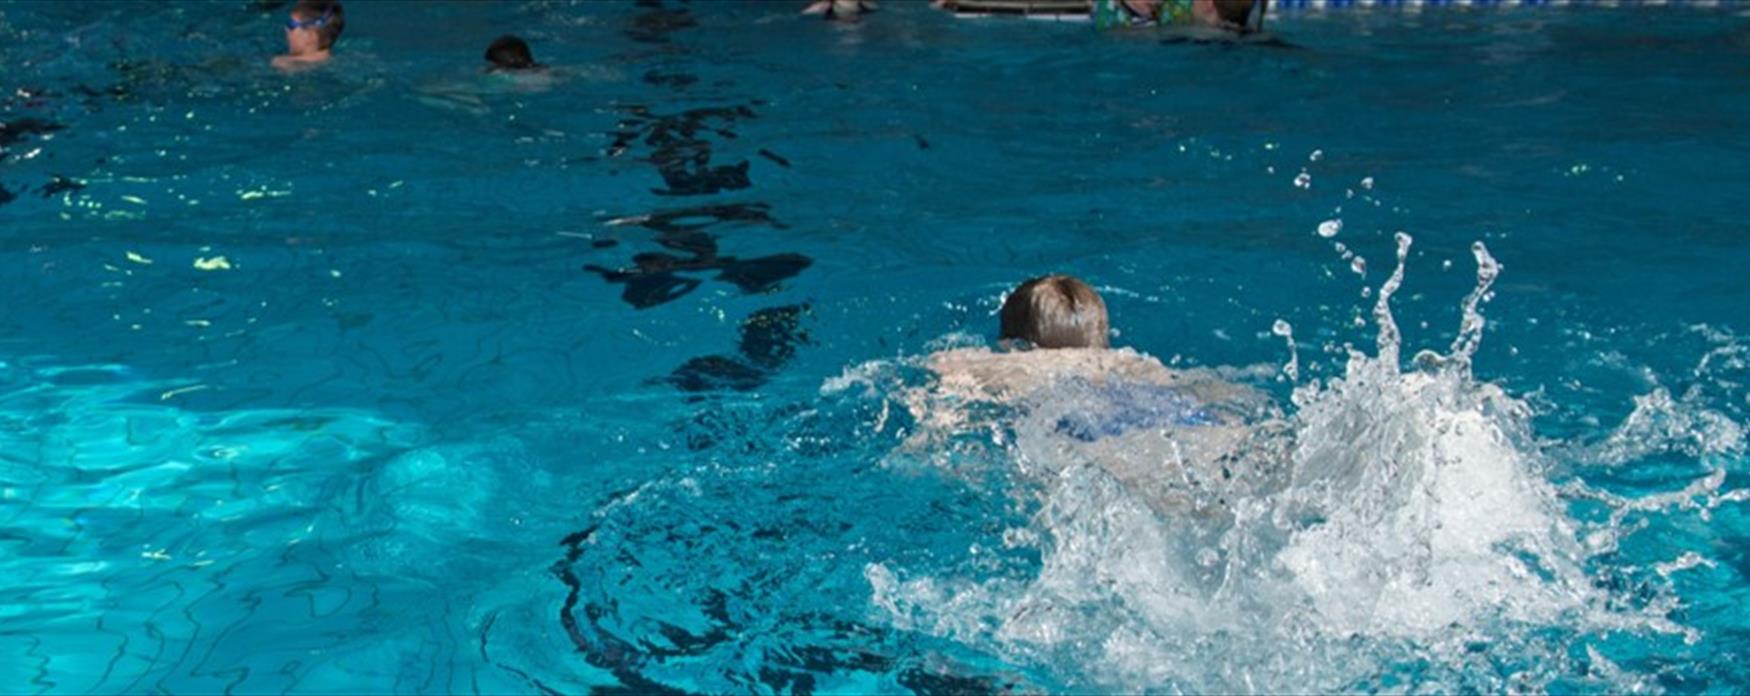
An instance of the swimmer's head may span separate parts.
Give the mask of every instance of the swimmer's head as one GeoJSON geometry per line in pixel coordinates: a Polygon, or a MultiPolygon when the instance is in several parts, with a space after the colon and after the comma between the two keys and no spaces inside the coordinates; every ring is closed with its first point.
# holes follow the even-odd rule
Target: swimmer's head
{"type": "Polygon", "coordinates": [[[345,25],[344,10],[338,0],[299,0],[291,10],[286,30],[288,53],[295,55],[309,55],[329,51],[341,35],[345,25]]]}
{"type": "Polygon", "coordinates": [[[1249,21],[1256,0],[1211,0],[1217,16],[1222,23],[1241,29],[1250,27],[1249,21]]]}
{"type": "Polygon", "coordinates": [[[525,41],[513,35],[504,35],[491,42],[485,53],[485,59],[489,64],[488,71],[514,71],[535,69],[541,67],[533,58],[531,50],[525,41]]]}
{"type": "Polygon", "coordinates": [[[1096,291],[1081,280],[1065,275],[1050,275],[1026,280],[1008,295],[1000,311],[1000,338],[1004,340],[1023,340],[1038,348],[1105,348],[1109,346],[1109,324],[1105,304],[1096,291]]]}

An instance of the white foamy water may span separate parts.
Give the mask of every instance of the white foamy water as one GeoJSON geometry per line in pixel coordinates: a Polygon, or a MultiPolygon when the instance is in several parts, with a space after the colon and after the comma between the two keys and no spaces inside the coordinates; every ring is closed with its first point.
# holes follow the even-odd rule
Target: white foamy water
{"type": "MultiPolygon", "coordinates": [[[[1586,524],[1568,516],[1570,502],[1584,497],[1620,511],[1711,506],[1743,496],[1719,493],[1723,472],[1701,478],[1687,490],[1636,500],[1549,481],[1546,448],[1531,435],[1531,408],[1495,385],[1473,379],[1470,366],[1486,325],[1482,311],[1501,268],[1480,242],[1474,245],[1478,284],[1464,300],[1458,337],[1445,354],[1423,351],[1403,370],[1391,299],[1402,284],[1411,237],[1397,234],[1396,268],[1378,291],[1373,313],[1379,335],[1374,356],[1352,351],[1343,376],[1296,387],[1291,414],[1245,407],[1246,437],[1231,436],[1208,457],[1205,431],[1167,428],[1160,437],[1093,446],[1065,445],[1059,415],[1093,407],[1092,397],[1068,387],[1024,408],[1004,451],[1021,474],[1017,484],[1041,501],[1031,524],[1006,536],[1014,545],[1037,547],[1042,559],[1037,575],[1026,580],[936,576],[878,562],[866,568],[874,614],[894,625],[953,638],[1015,659],[1073,671],[1072,680],[1092,689],[1246,692],[1297,692],[1359,689],[1536,690],[1559,680],[1609,689],[1645,689],[1651,678],[1622,670],[1591,648],[1577,654],[1567,648],[1575,638],[1615,631],[1696,640],[1692,631],[1666,617],[1675,600],[1624,601],[1588,570],[1588,560],[1613,548],[1622,514],[1586,524]]],[[[1666,393],[1638,400],[1636,411],[1598,452],[1632,459],[1631,440],[1704,451],[1743,447],[1742,429],[1721,414],[1676,405],[1666,393]]],[[[1683,556],[1657,567],[1660,576],[1705,565],[1706,559],[1683,556]]],[[[1271,332],[1289,339],[1293,331],[1280,321],[1271,332]]]]}

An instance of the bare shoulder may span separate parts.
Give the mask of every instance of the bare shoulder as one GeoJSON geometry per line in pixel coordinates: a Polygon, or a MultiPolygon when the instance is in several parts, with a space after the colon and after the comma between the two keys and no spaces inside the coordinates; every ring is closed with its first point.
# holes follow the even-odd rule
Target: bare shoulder
{"type": "Polygon", "coordinates": [[[1060,380],[1073,379],[1101,383],[1112,381],[1172,385],[1182,380],[1182,374],[1166,367],[1153,357],[1130,349],[1061,349],[1006,352],[995,352],[985,348],[963,348],[934,353],[925,363],[938,377],[944,390],[963,393],[968,396],[982,395],[995,398],[1014,397],[1040,389],[1060,380]]]}
{"type": "Polygon", "coordinates": [[[984,348],[961,348],[934,353],[927,358],[926,365],[938,377],[941,390],[949,394],[970,398],[1001,398],[1026,384],[1018,371],[1025,369],[1024,361],[1015,359],[1018,354],[994,352],[984,348]]]}
{"type": "Polygon", "coordinates": [[[315,57],[306,57],[288,54],[274,56],[271,60],[271,65],[280,71],[289,73],[305,71],[316,67],[324,63],[329,59],[326,54],[315,57]]]}
{"type": "Polygon", "coordinates": [[[1094,375],[1102,375],[1108,378],[1132,382],[1167,385],[1179,382],[1182,378],[1181,372],[1168,368],[1153,356],[1128,348],[1076,351],[1083,354],[1070,357],[1077,362],[1079,370],[1094,375]]]}

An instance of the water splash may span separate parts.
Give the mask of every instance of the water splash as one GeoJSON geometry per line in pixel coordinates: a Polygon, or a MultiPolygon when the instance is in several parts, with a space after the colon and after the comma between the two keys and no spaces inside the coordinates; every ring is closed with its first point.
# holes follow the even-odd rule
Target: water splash
{"type": "MultiPolygon", "coordinates": [[[[1177,386],[1209,408],[1195,417],[1105,436],[1115,389],[1088,381],[1055,383],[1043,393],[993,404],[945,387],[925,357],[867,362],[822,383],[818,401],[775,412],[693,471],[604,508],[569,561],[574,623],[592,631],[579,646],[593,663],[666,684],[727,691],[759,681],[778,691],[807,677],[826,689],[872,691],[914,688],[909,645],[953,653],[960,665],[935,673],[978,674],[978,690],[1251,692],[1358,691],[1631,691],[1656,688],[1660,675],[1621,643],[1683,650],[1700,640],[1671,587],[1732,568],[1700,549],[1678,548],[1631,566],[1614,560],[1654,514],[1695,514],[1750,499],[1716,471],[1661,494],[1639,497],[1559,478],[1549,444],[1532,434],[1530,405],[1465,370],[1441,369],[1473,354],[1485,324],[1465,321],[1478,335],[1436,359],[1400,365],[1401,342],[1391,305],[1404,284],[1411,238],[1398,235],[1396,268],[1367,305],[1380,329],[1375,355],[1353,350],[1340,376],[1295,384],[1290,413],[1251,385],[1301,373],[1292,325],[1279,318],[1269,330],[1289,343],[1288,366],[1182,371],[1177,386]]],[[[1500,266],[1478,246],[1478,284],[1460,305],[1466,316],[1481,314],[1500,266]]],[[[1685,399],[1648,399],[1645,420],[1661,433],[1685,399]]],[[[976,336],[952,334],[927,346],[931,351],[984,346],[976,336]]],[[[1722,350],[1702,362],[1723,366],[1739,358],[1722,350]]],[[[1624,422],[1624,442],[1647,429],[1624,422]]],[[[1156,418],[1175,404],[1148,401],[1156,418]]]]}
{"type": "MultiPolygon", "coordinates": [[[[1548,454],[1531,430],[1532,409],[1494,384],[1475,382],[1469,370],[1426,369],[1469,364],[1485,326],[1480,311],[1501,268],[1480,242],[1473,247],[1479,282],[1461,304],[1460,338],[1444,357],[1425,350],[1408,372],[1399,362],[1402,339],[1390,303],[1403,284],[1412,237],[1399,232],[1395,270],[1379,288],[1372,314],[1378,329],[1375,356],[1353,351],[1342,376],[1295,387],[1294,414],[1251,419],[1252,434],[1225,459],[1224,478],[1209,479],[1182,448],[1196,442],[1168,437],[1151,445],[1113,445],[1097,455],[1066,455],[1039,418],[1022,418],[1008,448],[1042,507],[1017,544],[1038,548],[1042,565],[1032,578],[962,578],[878,562],[865,569],[875,613],[905,626],[996,652],[1020,663],[1074,665],[1071,686],[1084,689],[1273,692],[1317,690],[1545,690],[1555,685],[1596,690],[1642,689],[1649,677],[1616,663],[1601,636],[1613,633],[1694,642],[1695,632],[1671,619],[1676,602],[1643,583],[1634,586],[1651,598],[1627,599],[1591,564],[1614,547],[1629,510],[1706,509],[1750,495],[1722,490],[1723,476],[1711,476],[1666,496],[1636,500],[1571,483],[1555,487],[1547,478],[1548,454]],[[1565,511],[1576,498],[1595,501],[1614,511],[1607,519],[1581,523],[1565,511]],[[1155,463],[1156,479],[1095,461],[1100,456],[1155,463]]],[[[1705,560],[1679,556],[1647,572],[1659,578],[1706,566],[1705,560]]],[[[1270,331],[1290,341],[1290,379],[1300,371],[1289,324],[1278,319],[1270,331]]],[[[1053,394],[1075,408],[1077,395],[1053,394]]]]}
{"type": "Polygon", "coordinates": [[[1633,398],[1634,409],[1602,442],[1576,449],[1570,456],[1577,460],[1609,467],[1618,467],[1656,455],[1672,453],[1710,467],[1723,467],[1726,461],[1742,456],[1747,448],[1747,435],[1744,427],[1720,411],[1706,407],[1694,390],[1675,398],[1667,388],[1659,386],[1647,393],[1633,398]]]}

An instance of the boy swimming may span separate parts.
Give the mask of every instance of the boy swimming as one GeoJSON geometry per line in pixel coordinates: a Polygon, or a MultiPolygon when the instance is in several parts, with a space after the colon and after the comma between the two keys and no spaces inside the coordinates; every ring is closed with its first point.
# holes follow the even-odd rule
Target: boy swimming
{"type": "Polygon", "coordinates": [[[336,0],[300,0],[292,7],[286,26],[287,53],[272,58],[272,65],[280,70],[289,71],[312,67],[331,59],[333,46],[343,32],[345,25],[345,16],[341,3],[336,0]]]}
{"type": "Polygon", "coordinates": [[[506,88],[518,92],[536,92],[551,89],[556,83],[559,75],[545,64],[536,62],[528,45],[523,39],[513,35],[504,35],[493,41],[488,47],[484,56],[487,62],[486,73],[490,78],[505,83],[498,86],[487,86],[485,91],[502,91],[506,88]]]}
{"type": "Polygon", "coordinates": [[[524,40],[513,35],[504,35],[493,41],[486,50],[484,57],[488,64],[487,73],[522,73],[546,70],[546,66],[535,61],[528,45],[524,40]]]}
{"type": "Polygon", "coordinates": [[[1148,355],[1126,348],[1111,349],[1109,320],[1103,299],[1088,284],[1069,276],[1051,275],[1027,280],[1007,296],[1000,311],[999,350],[964,348],[935,353],[926,362],[938,380],[932,392],[909,402],[923,432],[964,427],[970,409],[982,404],[1011,407],[1015,416],[1015,444],[1020,461],[1036,475],[1051,476],[1075,466],[1091,466],[1105,472],[1163,516],[1222,516],[1231,497],[1250,489],[1261,480],[1252,466],[1256,420],[1268,419],[1272,409],[1264,394],[1219,378],[1209,370],[1172,370],[1148,355]]]}
{"type": "Polygon", "coordinates": [[[482,54],[485,66],[481,74],[447,78],[426,83],[416,89],[416,98],[426,105],[484,116],[492,111],[485,98],[496,95],[544,92],[550,90],[564,79],[581,76],[605,79],[617,77],[600,69],[554,68],[536,61],[527,42],[519,37],[507,34],[494,39],[482,54]]]}

